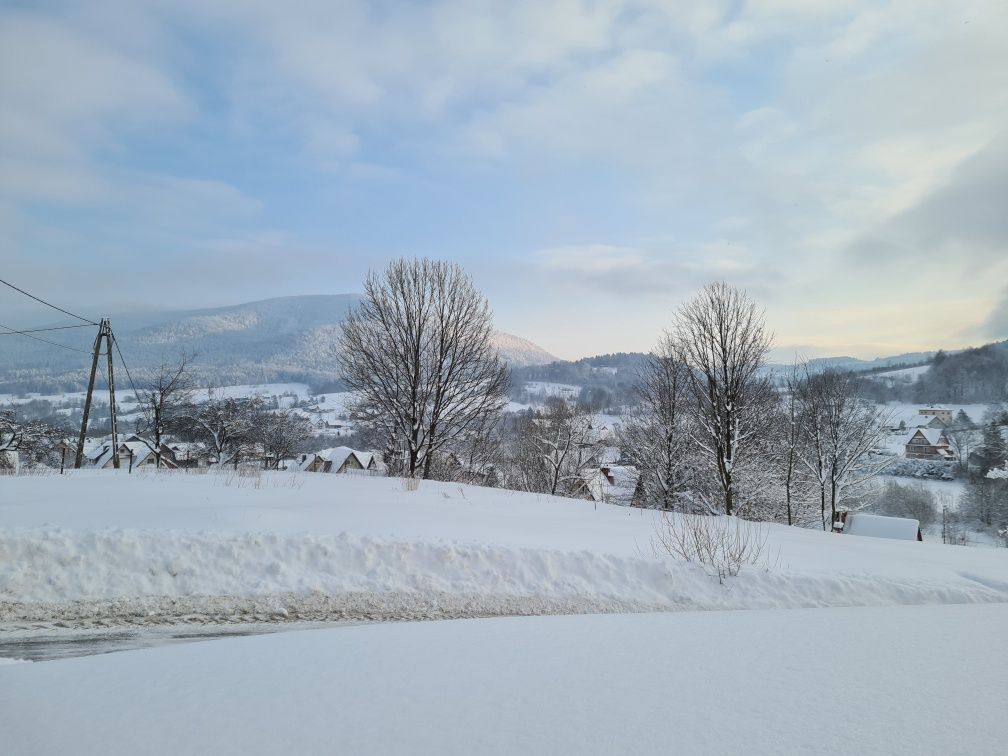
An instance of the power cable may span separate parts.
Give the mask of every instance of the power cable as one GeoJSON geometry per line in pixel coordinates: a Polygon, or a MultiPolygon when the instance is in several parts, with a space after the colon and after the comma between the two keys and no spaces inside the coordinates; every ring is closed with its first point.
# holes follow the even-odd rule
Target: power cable
{"type": "Polygon", "coordinates": [[[50,303],[0,278],[0,283],[25,295],[34,300],[70,316],[81,320],[90,325],[98,326],[98,323],[73,313],[50,303]]]}
{"type": "Polygon", "coordinates": [[[0,333],[0,335],[27,335],[33,333],[60,330],[73,329],[77,328],[90,327],[90,324],[84,323],[80,324],[50,327],[16,330],[10,330],[5,333],[0,333]]]}
{"type": "Polygon", "coordinates": [[[31,333],[18,331],[0,323],[0,327],[5,329],[8,333],[0,333],[0,335],[23,335],[41,342],[73,351],[85,354],[90,354],[91,352],[67,345],[36,336],[31,333]]]}

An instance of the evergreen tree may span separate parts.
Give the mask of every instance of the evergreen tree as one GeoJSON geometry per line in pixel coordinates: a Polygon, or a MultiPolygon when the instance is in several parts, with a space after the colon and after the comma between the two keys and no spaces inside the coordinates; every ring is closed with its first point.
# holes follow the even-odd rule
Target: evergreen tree
{"type": "Polygon", "coordinates": [[[995,422],[990,422],[983,427],[983,440],[978,452],[980,466],[979,473],[984,475],[993,468],[1003,466],[1008,458],[1008,447],[1000,428],[995,422]]]}

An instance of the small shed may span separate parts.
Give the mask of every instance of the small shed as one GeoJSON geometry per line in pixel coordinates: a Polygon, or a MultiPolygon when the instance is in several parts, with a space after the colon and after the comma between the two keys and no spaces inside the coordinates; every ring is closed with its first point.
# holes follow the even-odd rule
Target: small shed
{"type": "Polygon", "coordinates": [[[834,525],[834,530],[845,534],[901,540],[918,541],[923,541],[919,521],[915,519],[893,517],[856,512],[845,512],[840,513],[840,521],[834,525]]]}

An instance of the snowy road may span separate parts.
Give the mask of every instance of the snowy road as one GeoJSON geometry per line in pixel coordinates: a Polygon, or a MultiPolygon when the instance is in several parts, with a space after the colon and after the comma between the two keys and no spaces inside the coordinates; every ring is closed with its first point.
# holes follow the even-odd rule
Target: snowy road
{"type": "Polygon", "coordinates": [[[0,632],[0,659],[14,659],[35,662],[63,659],[141,649],[173,644],[286,631],[291,631],[360,623],[307,623],[269,624],[256,623],[235,625],[174,624],[163,627],[116,628],[104,630],[78,630],[52,627],[0,632]]]}
{"type": "Polygon", "coordinates": [[[1008,604],[983,605],[770,610],[491,619],[350,627],[219,640],[53,662],[0,666],[0,725],[6,753],[65,754],[143,753],[147,754],[520,753],[972,754],[1003,754],[1004,711],[1008,710],[1008,657],[999,652],[1008,627],[1008,604]]]}

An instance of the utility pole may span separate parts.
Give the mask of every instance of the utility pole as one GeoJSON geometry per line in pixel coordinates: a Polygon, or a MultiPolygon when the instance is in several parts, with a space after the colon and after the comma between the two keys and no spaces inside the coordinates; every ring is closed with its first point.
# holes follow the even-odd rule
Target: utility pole
{"type": "Polygon", "coordinates": [[[97,370],[103,342],[105,344],[107,355],[110,420],[112,439],[112,455],[113,465],[116,470],[121,466],[118,453],[118,441],[115,396],[112,351],[112,342],[113,338],[109,319],[103,318],[99,325],[99,330],[94,343],[92,363],[77,447],[74,468],[78,469],[82,466],[83,458],[83,448],[87,430],[97,370]]]}

